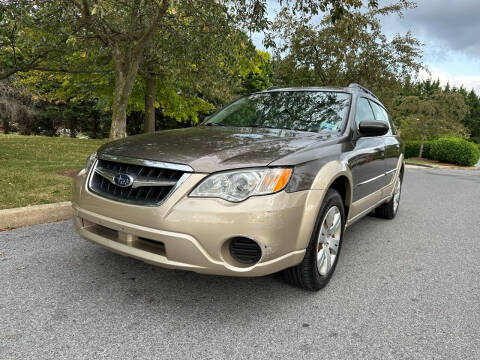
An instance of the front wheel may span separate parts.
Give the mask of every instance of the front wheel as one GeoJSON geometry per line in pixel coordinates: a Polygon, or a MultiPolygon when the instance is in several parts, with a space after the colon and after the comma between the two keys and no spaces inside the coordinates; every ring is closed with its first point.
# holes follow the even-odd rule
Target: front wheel
{"type": "Polygon", "coordinates": [[[387,219],[392,219],[396,216],[400,202],[402,182],[402,178],[398,176],[395,186],[393,195],[389,202],[383,204],[376,208],[375,212],[377,216],[387,219]]]}
{"type": "Polygon", "coordinates": [[[312,236],[303,261],[299,265],[285,270],[284,273],[286,280],[295,285],[308,290],[316,291],[326,286],[334,271],[337,263],[341,247],[341,243],[343,236],[345,220],[344,209],[342,198],[337,191],[330,189],[327,193],[321,207],[312,236]]]}

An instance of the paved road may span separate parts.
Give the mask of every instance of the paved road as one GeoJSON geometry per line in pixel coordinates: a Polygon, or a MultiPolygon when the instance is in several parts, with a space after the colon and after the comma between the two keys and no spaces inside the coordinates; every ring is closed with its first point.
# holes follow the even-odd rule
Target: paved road
{"type": "Polygon", "coordinates": [[[186,272],[165,270],[108,252],[100,247],[82,240],[73,232],[70,222],[41,225],[0,233],[0,323],[0,359],[95,359],[99,358],[232,359],[315,359],[480,359],[480,172],[415,169],[408,169],[402,203],[396,220],[388,221],[369,216],[348,229],[336,274],[327,288],[317,293],[306,292],[287,285],[277,276],[250,279],[204,276],[186,272]]]}

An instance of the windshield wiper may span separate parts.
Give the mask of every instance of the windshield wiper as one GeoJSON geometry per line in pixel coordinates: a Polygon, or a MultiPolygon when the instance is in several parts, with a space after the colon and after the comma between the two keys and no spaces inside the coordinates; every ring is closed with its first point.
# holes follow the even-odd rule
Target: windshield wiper
{"type": "Polygon", "coordinates": [[[284,129],[286,128],[282,128],[271,126],[259,124],[257,125],[258,124],[254,124],[250,125],[243,125],[242,127],[260,128],[275,129],[284,129]]]}
{"type": "Polygon", "coordinates": [[[206,123],[205,126],[225,126],[224,124],[220,123],[215,123],[211,122],[213,123],[206,123]]]}

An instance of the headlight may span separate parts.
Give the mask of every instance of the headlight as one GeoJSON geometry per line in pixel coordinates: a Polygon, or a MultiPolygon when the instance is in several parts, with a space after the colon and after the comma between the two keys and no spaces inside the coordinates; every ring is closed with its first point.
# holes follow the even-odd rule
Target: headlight
{"type": "Polygon", "coordinates": [[[85,168],[87,172],[88,172],[93,165],[96,159],[97,159],[97,155],[95,151],[94,153],[91,154],[87,159],[85,168]]]}
{"type": "Polygon", "coordinates": [[[292,173],[292,169],[272,168],[268,169],[240,170],[220,173],[209,176],[198,185],[190,194],[191,197],[212,197],[221,198],[233,202],[240,202],[252,196],[270,194],[280,191],[286,187],[292,173]]]}

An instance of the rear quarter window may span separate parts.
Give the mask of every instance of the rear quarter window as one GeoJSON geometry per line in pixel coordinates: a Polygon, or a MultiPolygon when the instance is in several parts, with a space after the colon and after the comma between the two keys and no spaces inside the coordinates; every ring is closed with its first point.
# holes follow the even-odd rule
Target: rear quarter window
{"type": "Polygon", "coordinates": [[[396,129],[393,124],[387,112],[383,107],[372,101],[370,101],[375,117],[376,121],[382,121],[386,122],[389,126],[390,130],[388,134],[396,134],[396,129]]]}
{"type": "Polygon", "coordinates": [[[356,106],[355,118],[355,122],[358,129],[358,125],[363,121],[370,121],[375,120],[373,112],[369,102],[367,99],[362,97],[363,98],[358,98],[356,106]]]}

